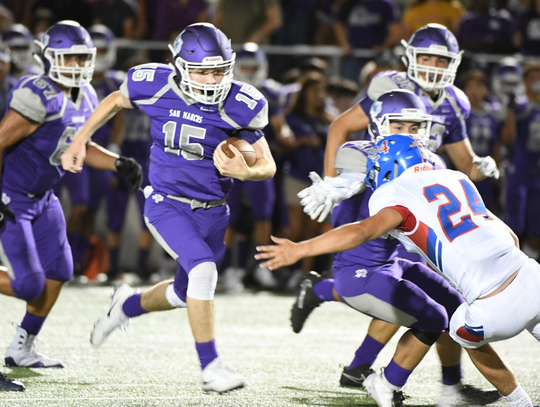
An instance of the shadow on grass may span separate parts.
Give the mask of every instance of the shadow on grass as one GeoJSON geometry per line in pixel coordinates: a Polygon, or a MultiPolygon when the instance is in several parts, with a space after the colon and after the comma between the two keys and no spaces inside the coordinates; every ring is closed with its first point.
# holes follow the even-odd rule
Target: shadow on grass
{"type": "Polygon", "coordinates": [[[11,373],[7,373],[6,375],[10,378],[15,379],[26,378],[39,377],[44,375],[41,373],[36,372],[36,371],[29,368],[12,367],[11,369],[11,373]]]}

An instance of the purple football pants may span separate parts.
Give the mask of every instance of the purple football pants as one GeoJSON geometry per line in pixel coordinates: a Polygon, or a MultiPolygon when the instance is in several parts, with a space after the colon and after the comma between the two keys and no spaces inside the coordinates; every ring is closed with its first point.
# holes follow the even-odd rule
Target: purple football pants
{"type": "Polygon", "coordinates": [[[429,332],[441,332],[448,328],[449,320],[455,311],[464,301],[459,293],[442,277],[424,265],[406,260],[400,259],[379,267],[365,268],[353,266],[334,269],[334,282],[337,293],[349,306],[365,314],[388,322],[429,332]]]}
{"type": "Polygon", "coordinates": [[[145,201],[145,220],[150,231],[154,237],[160,244],[178,263],[178,267],[174,283],[174,289],[179,298],[186,302],[186,296],[189,272],[200,263],[213,262],[218,266],[223,256],[225,249],[224,237],[229,218],[229,209],[227,205],[206,209],[201,208],[192,210],[190,205],[167,197],[163,194],[154,191],[145,201]]]}
{"type": "Polygon", "coordinates": [[[40,295],[45,285],[45,279],[49,279],[64,282],[71,279],[73,272],[73,261],[66,235],[66,225],[62,209],[59,201],[52,191],[47,191],[43,197],[31,198],[25,195],[7,190],[6,194],[10,200],[9,206],[15,214],[16,221],[7,220],[4,227],[0,232],[0,237],[4,251],[6,264],[10,273],[12,287],[17,297],[28,302],[32,301],[40,295]]]}

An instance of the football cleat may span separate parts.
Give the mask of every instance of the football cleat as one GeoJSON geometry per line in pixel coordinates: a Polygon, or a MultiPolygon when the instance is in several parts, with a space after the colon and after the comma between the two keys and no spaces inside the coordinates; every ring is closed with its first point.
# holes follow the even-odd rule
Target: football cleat
{"type": "Polygon", "coordinates": [[[18,325],[14,340],[6,350],[5,359],[5,365],[12,367],[50,368],[63,368],[63,362],[49,358],[37,352],[35,345],[36,335],[31,335],[25,330],[18,325]]]}
{"type": "Polygon", "coordinates": [[[401,390],[394,389],[384,377],[384,373],[382,372],[379,374],[374,373],[365,378],[364,385],[368,395],[374,399],[380,407],[402,407],[405,398],[401,390]]]}
{"type": "Polygon", "coordinates": [[[299,333],[302,329],[308,317],[314,309],[324,302],[314,293],[313,288],[315,284],[323,280],[323,276],[313,271],[305,276],[300,283],[296,299],[291,311],[291,324],[294,332],[299,333]]]}
{"type": "Polygon", "coordinates": [[[111,304],[107,313],[98,319],[94,325],[91,335],[90,341],[93,346],[100,346],[107,337],[116,329],[126,330],[130,322],[130,318],[126,316],[121,305],[135,292],[128,284],[121,284],[116,286],[111,299],[111,304]]]}
{"type": "Polygon", "coordinates": [[[24,384],[18,381],[9,378],[0,373],[0,391],[22,391],[26,390],[24,384]]]}
{"type": "Polygon", "coordinates": [[[205,367],[201,374],[202,389],[206,392],[214,391],[221,394],[230,391],[244,387],[245,383],[243,378],[237,373],[231,369],[223,365],[220,358],[216,358],[209,364],[205,367]]]}
{"type": "Polygon", "coordinates": [[[364,382],[366,378],[375,372],[371,369],[371,365],[365,364],[354,367],[351,369],[344,367],[342,374],[340,378],[340,386],[346,386],[353,387],[364,388],[364,382]]]}
{"type": "Polygon", "coordinates": [[[466,405],[478,405],[483,406],[495,402],[501,398],[501,394],[496,390],[482,390],[470,385],[464,385],[460,383],[453,385],[443,385],[441,393],[436,404],[439,407],[450,407],[466,405]]]}

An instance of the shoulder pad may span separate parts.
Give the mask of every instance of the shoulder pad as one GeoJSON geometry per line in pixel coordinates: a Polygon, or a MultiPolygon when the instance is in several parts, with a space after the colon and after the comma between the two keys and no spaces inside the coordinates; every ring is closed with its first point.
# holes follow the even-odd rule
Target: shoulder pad
{"type": "Polygon", "coordinates": [[[397,89],[405,89],[413,91],[415,90],[415,85],[407,76],[405,72],[390,71],[386,71],[380,73],[373,78],[368,88],[367,94],[370,99],[375,101],[384,93],[397,89]]]}
{"type": "Polygon", "coordinates": [[[36,123],[42,123],[45,119],[49,110],[55,111],[58,102],[56,97],[58,93],[55,87],[51,83],[49,78],[44,76],[24,76],[16,83],[11,93],[11,99],[9,104],[10,108],[16,111],[24,117],[36,123]]]}
{"type": "Polygon", "coordinates": [[[454,99],[461,115],[465,119],[470,115],[471,107],[470,102],[468,98],[462,90],[453,85],[452,85],[445,88],[447,93],[447,97],[450,97],[454,99]]]}
{"type": "Polygon", "coordinates": [[[141,101],[150,99],[164,87],[168,85],[168,78],[175,71],[170,65],[154,63],[149,63],[133,67],[128,71],[127,76],[120,87],[122,94],[133,102],[141,101]]]}
{"type": "Polygon", "coordinates": [[[360,140],[358,141],[353,141],[347,142],[340,146],[336,154],[335,169],[339,172],[343,170],[347,170],[365,174],[366,172],[367,159],[374,145],[371,141],[365,140],[360,140]]]}
{"type": "Polygon", "coordinates": [[[264,128],[268,123],[268,102],[261,92],[251,85],[241,82],[234,81],[231,87],[229,94],[224,102],[219,108],[222,119],[237,129],[244,128],[259,130],[264,128]]]}

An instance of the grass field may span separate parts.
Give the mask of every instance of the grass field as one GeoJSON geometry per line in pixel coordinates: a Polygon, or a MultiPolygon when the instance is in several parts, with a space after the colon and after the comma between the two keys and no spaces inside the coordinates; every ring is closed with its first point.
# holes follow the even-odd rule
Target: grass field
{"type": "MultiPolygon", "coordinates": [[[[217,343],[221,356],[227,364],[245,376],[248,386],[244,389],[223,395],[202,393],[199,382],[199,367],[185,309],[142,316],[134,320],[128,332],[116,331],[101,348],[93,349],[89,342],[89,334],[94,320],[107,309],[112,289],[107,287],[74,288],[66,287],[40,335],[42,353],[63,360],[65,369],[1,369],[12,377],[20,378],[27,386],[26,393],[0,393],[0,406],[292,406],[337,406],[376,405],[361,391],[339,387],[340,365],[349,363],[366,331],[370,319],[340,304],[325,304],[314,313],[301,334],[293,334],[288,319],[293,297],[250,293],[233,296],[220,295],[216,297],[217,343]]],[[[537,405],[540,401],[540,346],[527,332],[510,341],[498,344],[497,348],[514,369],[522,385],[537,405]]],[[[406,405],[432,405],[439,391],[440,369],[433,349],[411,377],[405,389],[410,398],[406,399],[406,405]]],[[[15,329],[12,323],[20,323],[25,305],[19,300],[0,296],[0,348],[2,353],[12,340],[15,329]]],[[[489,386],[463,354],[466,382],[480,386],[489,386]]],[[[374,366],[385,366],[395,349],[395,340],[384,349],[374,366]]]]}

